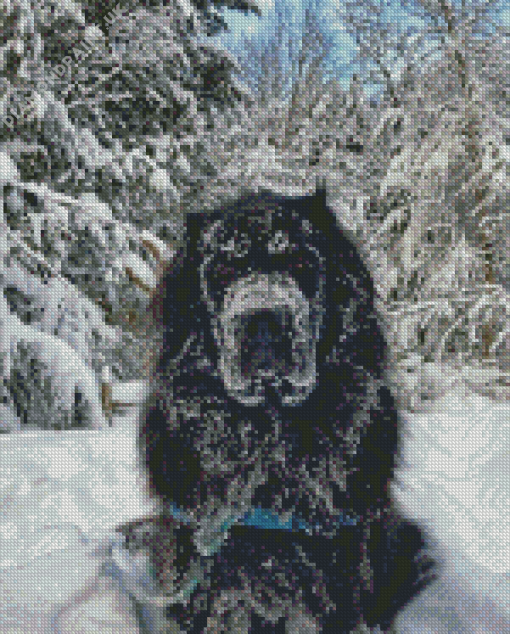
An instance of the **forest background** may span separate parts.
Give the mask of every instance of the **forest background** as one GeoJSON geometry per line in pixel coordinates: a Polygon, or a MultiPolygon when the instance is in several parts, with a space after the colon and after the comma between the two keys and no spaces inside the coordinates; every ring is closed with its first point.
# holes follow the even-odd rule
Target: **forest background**
{"type": "Polygon", "coordinates": [[[245,189],[268,188],[288,195],[312,192],[318,179],[327,183],[329,205],[362,251],[376,283],[379,307],[389,343],[391,379],[401,404],[412,409],[435,398],[459,378],[492,395],[508,397],[510,389],[510,291],[509,246],[510,79],[509,12],[504,3],[481,0],[407,0],[354,2],[215,0],[156,0],[96,3],[89,0],[0,0],[0,400],[0,431],[104,426],[101,385],[143,379],[151,333],[146,317],[147,301],[159,272],[179,243],[186,214],[216,207],[245,189]]]}

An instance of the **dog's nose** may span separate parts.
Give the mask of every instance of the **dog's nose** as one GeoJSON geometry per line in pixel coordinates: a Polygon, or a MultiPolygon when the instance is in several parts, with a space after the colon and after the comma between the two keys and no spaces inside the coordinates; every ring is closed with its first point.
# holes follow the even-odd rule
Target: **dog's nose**
{"type": "Polygon", "coordinates": [[[284,329],[280,319],[272,312],[262,312],[252,316],[247,326],[247,336],[249,340],[264,345],[273,345],[284,341],[284,329]]]}
{"type": "Polygon", "coordinates": [[[257,374],[261,377],[273,377],[280,372],[284,372],[286,366],[290,361],[291,345],[291,334],[285,316],[274,311],[267,310],[250,315],[245,327],[242,345],[242,355],[248,372],[257,374]]]}
{"type": "Polygon", "coordinates": [[[285,344],[289,337],[284,324],[284,319],[273,312],[267,311],[252,316],[246,328],[246,341],[252,355],[253,355],[259,370],[269,369],[273,367],[277,357],[280,357],[285,354],[285,344]]]}

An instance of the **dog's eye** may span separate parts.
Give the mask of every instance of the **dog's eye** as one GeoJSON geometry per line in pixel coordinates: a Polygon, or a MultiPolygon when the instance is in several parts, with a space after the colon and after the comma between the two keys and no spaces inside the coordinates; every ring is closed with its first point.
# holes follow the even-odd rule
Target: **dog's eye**
{"type": "Polygon", "coordinates": [[[242,236],[234,236],[227,240],[223,243],[219,245],[220,250],[229,254],[234,257],[242,257],[247,254],[249,249],[251,245],[249,238],[244,235],[242,236]]]}
{"type": "Polygon", "coordinates": [[[235,277],[235,268],[231,266],[223,265],[219,265],[215,267],[213,274],[215,278],[217,283],[220,287],[224,287],[231,283],[235,277]]]}
{"type": "Polygon", "coordinates": [[[290,242],[287,234],[282,231],[277,231],[272,239],[268,244],[268,250],[270,254],[284,253],[290,246],[290,242]]]}

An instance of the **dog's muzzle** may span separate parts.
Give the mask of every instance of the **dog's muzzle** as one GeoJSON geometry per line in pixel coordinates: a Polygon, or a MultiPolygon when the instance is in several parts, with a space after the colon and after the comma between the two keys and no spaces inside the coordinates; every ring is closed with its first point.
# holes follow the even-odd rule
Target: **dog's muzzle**
{"type": "Polygon", "coordinates": [[[230,286],[225,294],[223,308],[214,320],[214,333],[219,349],[220,356],[219,367],[226,389],[233,398],[246,405],[257,405],[266,400],[273,390],[284,405],[294,405],[306,399],[317,382],[316,357],[316,347],[322,316],[318,300],[307,300],[293,278],[285,274],[275,273],[270,274],[254,274],[239,280],[230,286]]]}

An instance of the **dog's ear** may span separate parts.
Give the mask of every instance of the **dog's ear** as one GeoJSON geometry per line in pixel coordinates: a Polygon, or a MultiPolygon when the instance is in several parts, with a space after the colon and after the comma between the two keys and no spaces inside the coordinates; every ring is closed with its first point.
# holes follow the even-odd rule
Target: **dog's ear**
{"type": "Polygon", "coordinates": [[[314,196],[317,205],[323,208],[327,208],[327,183],[326,178],[322,177],[317,177],[316,182],[316,190],[314,196]]]}
{"type": "Polygon", "coordinates": [[[321,231],[319,250],[326,258],[326,316],[323,335],[319,344],[318,355],[320,362],[346,363],[363,369],[376,376],[381,366],[385,346],[374,308],[374,286],[370,275],[357,249],[351,241],[343,232],[333,212],[326,204],[326,190],[323,183],[310,198],[306,207],[310,222],[321,231]]]}
{"type": "Polygon", "coordinates": [[[341,255],[337,260],[337,279],[332,295],[335,308],[335,313],[338,320],[338,336],[336,345],[341,358],[347,361],[353,367],[362,368],[374,377],[378,377],[384,364],[385,352],[385,342],[382,335],[374,304],[375,298],[375,291],[372,279],[360,255],[354,246],[346,237],[342,236],[343,245],[340,251],[341,255]]]}
{"type": "Polygon", "coordinates": [[[199,214],[190,214],[186,220],[184,241],[172,261],[164,271],[153,295],[151,304],[153,318],[157,329],[163,333],[163,350],[159,364],[164,363],[178,355],[191,335],[196,335],[207,327],[208,318],[207,311],[200,289],[200,273],[201,255],[198,249],[198,243],[205,218],[199,214]]]}

